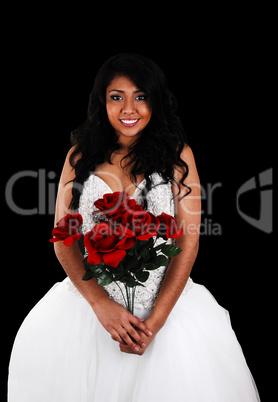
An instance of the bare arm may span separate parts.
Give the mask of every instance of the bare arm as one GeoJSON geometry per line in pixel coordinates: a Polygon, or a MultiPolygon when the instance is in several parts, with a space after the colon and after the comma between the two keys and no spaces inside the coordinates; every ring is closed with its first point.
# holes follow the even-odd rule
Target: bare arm
{"type": "MultiPolygon", "coordinates": [[[[166,321],[171,311],[181,294],[185,286],[198,253],[199,239],[199,231],[201,215],[201,207],[200,184],[193,154],[189,147],[185,147],[181,157],[185,160],[189,167],[189,174],[186,179],[186,183],[191,189],[191,193],[180,201],[177,200],[175,205],[177,225],[183,228],[183,234],[180,238],[176,239],[176,245],[180,247],[182,251],[179,255],[172,258],[167,269],[155,307],[152,314],[153,325],[158,329],[162,327],[166,321]]],[[[178,170],[175,170],[176,179],[180,182],[182,175],[178,170]]],[[[180,198],[188,192],[180,185],[183,189],[181,193],[180,198]]],[[[177,195],[177,187],[173,185],[173,194],[177,195]]]]}
{"type": "MultiPolygon", "coordinates": [[[[201,210],[200,184],[193,154],[190,148],[186,146],[181,155],[182,159],[189,165],[189,174],[186,180],[186,184],[193,189],[191,193],[180,201],[176,201],[175,207],[176,213],[176,218],[178,227],[182,227],[184,231],[182,236],[176,240],[176,245],[183,249],[180,254],[172,258],[167,269],[154,310],[151,315],[145,322],[152,331],[154,335],[163,327],[169,315],[181,294],[187,281],[196,258],[198,252],[199,236],[199,230],[201,210]]],[[[179,184],[182,177],[182,170],[179,166],[175,171],[175,177],[179,184]]],[[[181,193],[176,199],[180,199],[188,191],[180,183],[181,193]]],[[[127,346],[120,344],[121,351],[128,353],[133,353],[127,346]]],[[[178,193],[177,186],[173,185],[173,192],[175,196],[178,193]]],[[[147,347],[153,337],[146,340],[147,347]]],[[[145,349],[144,347],[140,354],[144,353],[145,349]]]]}
{"type": "MultiPolygon", "coordinates": [[[[141,346],[143,341],[134,327],[140,328],[145,335],[149,336],[149,332],[145,324],[139,319],[131,314],[117,303],[111,300],[103,288],[99,286],[95,278],[89,281],[83,281],[82,278],[85,272],[83,264],[83,256],[77,243],[67,248],[62,242],[57,242],[53,244],[55,252],[58,259],[68,276],[75,286],[91,306],[104,328],[109,332],[114,340],[128,344],[130,348],[137,351],[139,345],[141,346]],[[135,340],[134,343],[131,337],[135,340]]],[[[69,212],[68,207],[70,203],[72,195],[72,181],[75,177],[75,172],[69,163],[69,159],[72,149],[68,154],[64,165],[60,180],[58,191],[56,204],[55,223],[57,222],[69,212]]]]}
{"type": "MultiPolygon", "coordinates": [[[[67,247],[61,242],[55,242],[54,247],[55,253],[58,259],[68,276],[79,291],[92,307],[95,305],[96,300],[107,297],[106,292],[95,282],[97,281],[88,282],[81,280],[84,273],[83,260],[84,258],[79,248],[77,243],[75,243],[71,246],[67,247]]],[[[75,172],[69,162],[69,158],[72,151],[70,151],[67,156],[60,179],[56,203],[55,222],[56,223],[69,212],[69,207],[72,196],[72,188],[73,184],[72,181],[75,177],[75,172]]]]}

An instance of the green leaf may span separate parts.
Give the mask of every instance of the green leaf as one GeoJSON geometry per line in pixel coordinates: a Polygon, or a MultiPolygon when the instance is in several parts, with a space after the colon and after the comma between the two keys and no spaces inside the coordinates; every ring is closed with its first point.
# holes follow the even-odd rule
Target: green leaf
{"type": "Polygon", "coordinates": [[[161,266],[166,266],[168,265],[168,261],[167,257],[166,257],[163,255],[159,255],[155,258],[154,262],[156,265],[161,266]]]}
{"type": "Polygon", "coordinates": [[[126,249],[126,253],[131,256],[133,256],[135,253],[135,247],[134,246],[129,249],[126,249]]]}
{"type": "Polygon", "coordinates": [[[105,272],[106,268],[105,266],[100,266],[102,267],[97,266],[93,266],[92,265],[91,270],[96,276],[98,276],[105,272]]]}
{"type": "Polygon", "coordinates": [[[91,272],[86,272],[82,278],[82,280],[86,281],[92,279],[94,276],[95,275],[91,272]]]}
{"type": "Polygon", "coordinates": [[[138,240],[137,238],[135,245],[135,253],[137,257],[140,257],[144,251],[149,249],[152,248],[153,248],[153,244],[154,242],[153,238],[151,238],[147,240],[138,240]]]}
{"type": "Polygon", "coordinates": [[[149,272],[147,271],[138,271],[140,272],[135,273],[136,278],[140,281],[143,282],[145,282],[149,277],[149,272]]]}
{"type": "Polygon", "coordinates": [[[145,248],[141,253],[141,256],[142,260],[146,261],[144,262],[148,261],[149,257],[150,259],[150,252],[149,248],[145,248]]]}
{"type": "Polygon", "coordinates": [[[105,264],[106,263],[102,262],[96,265],[91,264],[87,262],[87,258],[86,257],[83,261],[84,269],[88,272],[92,272],[96,274],[96,275],[102,273],[105,269],[105,264]]]}
{"type": "Polygon", "coordinates": [[[182,250],[181,248],[175,245],[171,244],[172,245],[166,244],[164,244],[161,250],[163,254],[164,254],[169,257],[172,257],[178,255],[182,250]]]}
{"type": "Polygon", "coordinates": [[[127,255],[126,255],[124,260],[123,260],[119,263],[117,267],[111,267],[111,272],[116,273],[116,272],[119,273],[124,273],[125,271],[125,265],[126,261],[128,261],[127,255]]]}
{"type": "Polygon", "coordinates": [[[154,270],[160,267],[159,266],[159,265],[156,264],[152,262],[153,263],[148,263],[144,265],[144,268],[149,271],[150,270],[154,270]]]}
{"type": "Polygon", "coordinates": [[[128,258],[125,262],[125,268],[124,266],[125,273],[128,273],[129,271],[133,271],[140,267],[141,263],[138,259],[134,257],[128,258]]]}
{"type": "Polygon", "coordinates": [[[149,252],[149,260],[151,259],[152,261],[156,258],[157,254],[157,253],[155,249],[150,249],[149,252]]]}
{"type": "Polygon", "coordinates": [[[113,281],[113,275],[109,272],[106,272],[102,273],[102,274],[98,276],[98,284],[101,286],[105,286],[111,284],[113,281]]]}
{"type": "Polygon", "coordinates": [[[149,248],[153,248],[154,243],[154,239],[152,236],[151,238],[147,240],[148,246],[149,248]]]}
{"type": "Polygon", "coordinates": [[[132,287],[132,288],[138,285],[138,282],[133,279],[129,279],[125,282],[128,287],[132,287]]]}
{"type": "Polygon", "coordinates": [[[136,241],[134,247],[136,251],[140,250],[140,248],[144,245],[144,241],[136,239],[136,241]]]}
{"type": "Polygon", "coordinates": [[[157,245],[159,246],[154,247],[154,250],[158,251],[162,249],[165,244],[167,244],[165,241],[164,243],[157,245]]]}
{"type": "Polygon", "coordinates": [[[116,272],[113,277],[114,279],[114,281],[122,281],[122,278],[124,278],[124,273],[120,272],[116,272]]]}
{"type": "Polygon", "coordinates": [[[134,286],[138,285],[138,282],[130,275],[126,275],[125,280],[126,285],[130,287],[134,287],[134,286]]]}
{"type": "Polygon", "coordinates": [[[86,271],[90,271],[90,269],[89,265],[90,265],[92,264],[88,264],[87,261],[87,256],[83,261],[84,268],[86,271]]]}

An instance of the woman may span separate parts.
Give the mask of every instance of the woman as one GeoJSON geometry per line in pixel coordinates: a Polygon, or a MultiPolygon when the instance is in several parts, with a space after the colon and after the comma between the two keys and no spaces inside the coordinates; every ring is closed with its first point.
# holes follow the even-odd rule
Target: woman
{"type": "Polygon", "coordinates": [[[82,216],[84,234],[95,225],[94,202],[106,193],[122,190],[156,216],[163,212],[175,216],[179,227],[183,227],[183,235],[175,241],[183,252],[170,260],[168,267],[162,267],[152,272],[145,286],[136,293],[134,316],[125,309],[121,293],[113,283],[105,287],[99,286],[96,280],[83,281],[83,255],[76,243],[66,248],[62,242],[55,243],[55,254],[68,275],[63,282],[55,285],[27,316],[16,338],[11,358],[9,384],[9,401],[72,402],[147,401],[246,402],[259,401],[259,396],[239,344],[231,327],[228,314],[203,286],[193,283],[189,275],[197,255],[201,208],[199,179],[192,151],[187,145],[181,124],[175,113],[175,99],[168,89],[164,75],[155,63],[144,57],[134,54],[119,54],[108,60],[98,72],[90,98],[87,121],[72,134],[73,147],[69,152],[62,172],[57,198],[55,222],[67,214],[70,209],[78,209],[82,216]]]}

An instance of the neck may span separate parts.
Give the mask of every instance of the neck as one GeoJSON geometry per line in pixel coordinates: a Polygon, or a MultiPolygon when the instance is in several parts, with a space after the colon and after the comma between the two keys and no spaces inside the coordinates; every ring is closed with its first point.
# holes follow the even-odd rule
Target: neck
{"type": "Polygon", "coordinates": [[[120,150],[119,148],[120,153],[126,154],[129,152],[130,148],[135,142],[139,137],[139,135],[137,135],[130,137],[125,136],[121,135],[118,135],[118,143],[120,146],[120,150]]]}

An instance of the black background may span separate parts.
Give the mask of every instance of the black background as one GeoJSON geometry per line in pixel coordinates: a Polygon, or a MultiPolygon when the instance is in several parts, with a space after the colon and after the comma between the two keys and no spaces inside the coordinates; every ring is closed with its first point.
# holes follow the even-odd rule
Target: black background
{"type": "MultiPolygon", "coordinates": [[[[41,27],[39,23],[17,32],[7,48],[3,64],[5,70],[3,83],[6,88],[2,153],[2,171],[5,185],[14,174],[23,170],[46,174],[46,214],[24,216],[14,213],[5,202],[2,255],[7,257],[7,266],[3,260],[2,311],[6,324],[2,330],[4,339],[4,374],[6,378],[9,357],[15,335],[21,323],[30,310],[55,282],[63,280],[65,274],[55,257],[52,245],[48,242],[54,221],[48,196],[57,185],[66,154],[70,147],[69,137],[71,131],[84,121],[89,96],[97,70],[107,58],[119,52],[136,52],[152,58],[164,71],[171,89],[178,99],[178,113],[182,120],[195,157],[203,188],[219,183],[219,187],[214,191],[212,215],[208,214],[207,203],[205,199],[203,220],[221,227],[222,235],[202,234],[200,242],[200,251],[192,273],[193,280],[206,286],[222,306],[229,310],[233,326],[263,400],[269,390],[269,379],[267,371],[273,347],[272,338],[273,329],[269,317],[269,282],[273,279],[272,246],[273,234],[267,234],[251,226],[239,216],[236,206],[236,194],[241,185],[252,177],[273,166],[274,145],[268,120],[271,108],[267,92],[270,86],[271,52],[259,24],[248,24],[244,21],[232,21],[227,30],[225,22],[218,27],[197,25],[190,29],[181,29],[176,33],[164,23],[143,38],[139,30],[125,29],[100,30],[94,26],[89,33],[77,32],[72,22],[65,30],[54,32],[52,24],[41,27]],[[49,172],[54,172],[51,179],[47,176],[49,172]]],[[[13,188],[13,201],[22,208],[38,208],[38,179],[29,177],[17,181],[13,188]]],[[[253,191],[242,199],[241,209],[247,214],[258,218],[259,195],[253,191]]]]}

